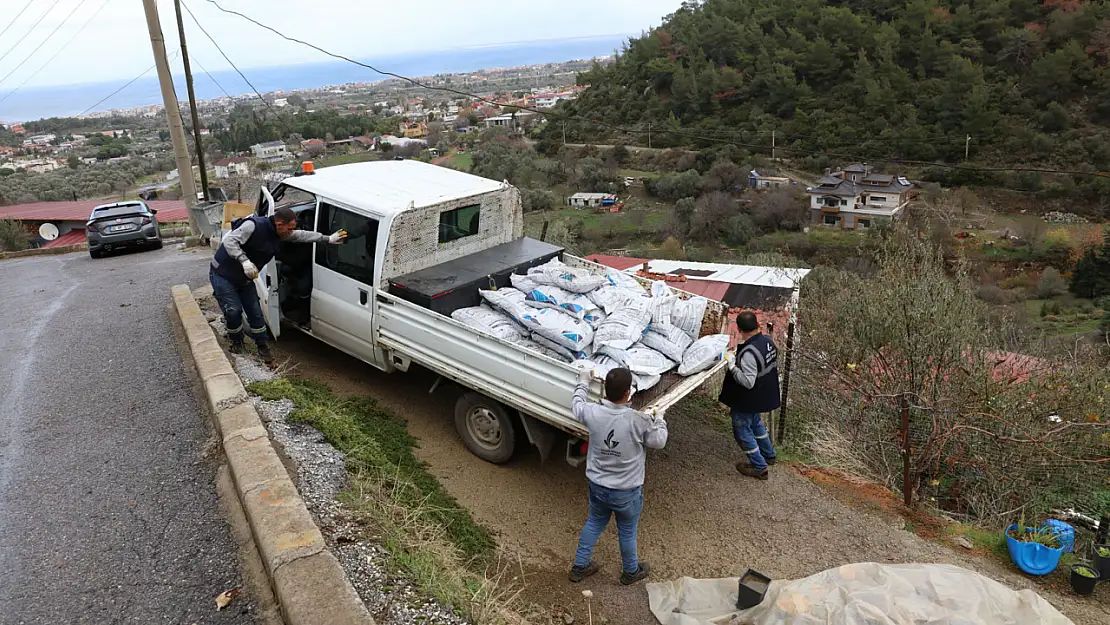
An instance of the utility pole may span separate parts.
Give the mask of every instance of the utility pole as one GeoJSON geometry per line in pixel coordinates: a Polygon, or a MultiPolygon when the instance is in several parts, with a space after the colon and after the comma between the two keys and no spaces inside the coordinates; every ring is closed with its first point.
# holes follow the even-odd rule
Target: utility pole
{"type": "Polygon", "coordinates": [[[651,122],[648,122],[647,129],[648,148],[651,149],[652,145],[651,138],[651,122]]]}
{"type": "Polygon", "coordinates": [[[563,146],[567,145],[566,144],[566,124],[565,120],[563,121],[562,122],[562,126],[563,146]]]}
{"type": "MultiPolygon", "coordinates": [[[[156,0],[143,0],[146,18],[167,118],[183,195],[187,207],[196,204],[196,191],[177,98],[174,89],[163,36],[157,9],[156,0]]],[[[200,233],[196,218],[191,211],[187,211],[190,228],[196,235],[200,233]]]]}
{"type": "Polygon", "coordinates": [[[208,202],[208,183],[199,117],[197,109],[190,63],[187,48],[181,8],[181,0],[174,0],[179,35],[181,55],[183,63],[189,100],[197,160],[201,183],[201,197],[204,202],[208,202]]]}
{"type": "Polygon", "coordinates": [[[965,144],[965,160],[966,162],[969,158],[969,148],[970,144],[971,136],[969,133],[966,137],[965,144]]]}
{"type": "Polygon", "coordinates": [[[772,160],[776,159],[775,158],[776,153],[775,149],[776,145],[776,131],[774,128],[772,131],[772,160]]]}

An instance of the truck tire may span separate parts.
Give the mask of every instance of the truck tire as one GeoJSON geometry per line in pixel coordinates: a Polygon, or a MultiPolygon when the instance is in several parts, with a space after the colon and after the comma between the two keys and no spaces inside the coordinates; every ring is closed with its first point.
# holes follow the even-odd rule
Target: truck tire
{"type": "Polygon", "coordinates": [[[455,424],[458,432],[467,448],[474,454],[482,459],[495,464],[503,464],[509,461],[515,452],[516,434],[514,421],[508,411],[498,402],[476,392],[468,392],[457,400],[455,411],[455,424]]]}

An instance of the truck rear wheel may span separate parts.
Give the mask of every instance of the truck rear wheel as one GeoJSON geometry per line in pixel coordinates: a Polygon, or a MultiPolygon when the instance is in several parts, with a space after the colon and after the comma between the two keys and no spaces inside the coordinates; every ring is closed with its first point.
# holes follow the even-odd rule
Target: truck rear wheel
{"type": "Polygon", "coordinates": [[[457,400],[455,411],[455,425],[467,448],[475,455],[491,463],[500,464],[508,462],[514,453],[516,444],[515,424],[508,411],[499,403],[479,393],[469,391],[457,400]]]}

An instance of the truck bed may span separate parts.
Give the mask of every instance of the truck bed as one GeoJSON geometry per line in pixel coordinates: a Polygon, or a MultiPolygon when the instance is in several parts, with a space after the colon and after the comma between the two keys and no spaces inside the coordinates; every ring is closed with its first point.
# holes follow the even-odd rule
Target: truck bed
{"type": "MultiPolygon", "coordinates": [[[[380,289],[377,294],[376,340],[381,347],[499,401],[521,412],[580,438],[588,437],[586,429],[571,417],[570,404],[578,373],[571,365],[477,331],[448,317],[400,298],[380,289]]],[[[639,410],[665,410],[692,392],[724,366],[723,361],[709,370],[690,377],[682,377],[672,373],[665,375],[657,386],[634,397],[632,406],[639,410]]],[[[701,335],[722,332],[728,310],[719,302],[710,301],[701,335]]],[[[562,261],[569,265],[604,273],[608,268],[565,254],[562,261]]],[[[601,383],[595,380],[591,385],[591,401],[600,401],[601,383]]],[[[676,290],[681,297],[693,296],[676,290]]]]}

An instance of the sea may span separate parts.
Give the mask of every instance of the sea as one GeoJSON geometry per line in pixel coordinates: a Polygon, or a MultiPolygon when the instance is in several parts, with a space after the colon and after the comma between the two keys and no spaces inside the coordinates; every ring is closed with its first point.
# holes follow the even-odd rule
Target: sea
{"type": "MultiPolygon", "coordinates": [[[[357,59],[383,70],[413,77],[603,57],[614,54],[629,37],[624,35],[525,42],[357,59]]],[[[77,115],[82,113],[131,108],[162,103],[156,72],[151,71],[113,95],[129,81],[125,80],[110,82],[22,88],[0,103],[0,121],[15,122],[77,115]]],[[[368,69],[342,61],[334,61],[242,69],[248,80],[263,94],[278,90],[288,91],[357,82],[372,82],[387,78],[368,69]]],[[[233,70],[219,70],[208,75],[193,62],[194,86],[198,100],[222,97],[225,89],[232,97],[252,93],[250,86],[233,70]]],[[[175,76],[175,89],[180,100],[188,99],[183,77],[175,76]]],[[[0,91],[0,99],[5,97],[9,91],[0,91]]]]}

